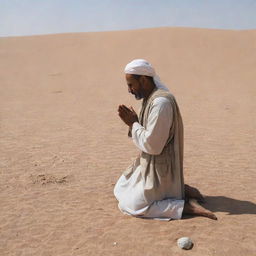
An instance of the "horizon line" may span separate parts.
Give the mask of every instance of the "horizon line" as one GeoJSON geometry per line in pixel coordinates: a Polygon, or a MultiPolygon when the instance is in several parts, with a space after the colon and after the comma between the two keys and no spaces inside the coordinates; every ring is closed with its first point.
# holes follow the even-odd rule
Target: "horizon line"
{"type": "Polygon", "coordinates": [[[189,29],[198,29],[202,30],[229,31],[237,32],[248,31],[252,31],[256,30],[256,28],[250,29],[237,29],[217,28],[197,27],[183,26],[159,26],[155,27],[147,27],[130,29],[126,29],[122,30],[123,29],[104,30],[85,31],[61,32],[51,33],[53,32],[47,33],[37,33],[21,35],[0,36],[0,38],[5,38],[24,37],[40,36],[55,35],[74,34],[89,33],[116,32],[120,32],[144,30],[158,29],[169,28],[175,28],[180,29],[178,28],[189,29]]]}

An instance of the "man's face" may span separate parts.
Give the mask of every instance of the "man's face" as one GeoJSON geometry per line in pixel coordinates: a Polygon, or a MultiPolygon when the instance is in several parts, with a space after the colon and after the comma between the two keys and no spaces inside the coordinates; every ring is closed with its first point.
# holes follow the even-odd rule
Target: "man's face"
{"type": "Polygon", "coordinates": [[[126,74],[126,79],[128,87],[128,92],[134,95],[137,100],[139,100],[145,97],[143,93],[143,90],[141,82],[132,75],[130,74],[126,74]]]}

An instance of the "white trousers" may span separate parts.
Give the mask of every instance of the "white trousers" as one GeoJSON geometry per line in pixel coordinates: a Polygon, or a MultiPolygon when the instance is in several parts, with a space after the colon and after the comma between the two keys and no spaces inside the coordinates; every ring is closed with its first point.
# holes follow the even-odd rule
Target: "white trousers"
{"type": "Polygon", "coordinates": [[[132,175],[128,179],[123,175],[119,178],[114,188],[114,194],[116,198],[119,202],[118,206],[121,211],[125,214],[131,215],[136,217],[157,219],[162,220],[181,219],[184,206],[184,200],[179,200],[170,198],[158,201],[154,201],[152,204],[148,205],[147,201],[144,196],[144,182],[141,176],[140,171],[140,166],[138,166],[132,175]]]}

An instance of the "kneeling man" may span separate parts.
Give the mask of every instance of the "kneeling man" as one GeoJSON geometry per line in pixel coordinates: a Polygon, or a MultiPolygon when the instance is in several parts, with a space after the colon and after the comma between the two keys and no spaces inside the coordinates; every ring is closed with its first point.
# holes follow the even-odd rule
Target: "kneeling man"
{"type": "Polygon", "coordinates": [[[141,152],[135,160],[124,172],[115,185],[114,192],[115,196],[119,202],[118,206],[123,213],[137,217],[163,219],[161,220],[181,219],[184,214],[200,215],[214,219],[217,219],[215,215],[198,204],[197,200],[203,201],[203,197],[198,190],[187,185],[184,185],[183,172],[183,126],[182,119],[176,99],[161,82],[150,63],[141,59],[136,59],[129,63],[125,68],[126,79],[129,93],[132,93],[138,100],[143,99],[142,106],[138,117],[132,107],[129,108],[124,105],[120,105],[118,109],[119,116],[129,128],[129,135],[132,139],[135,145],[141,152]]]}

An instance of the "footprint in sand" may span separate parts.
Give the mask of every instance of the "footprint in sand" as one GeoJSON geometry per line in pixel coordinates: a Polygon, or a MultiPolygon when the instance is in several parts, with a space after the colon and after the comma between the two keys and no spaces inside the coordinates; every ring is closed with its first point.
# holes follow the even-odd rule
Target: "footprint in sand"
{"type": "Polygon", "coordinates": [[[39,184],[43,185],[52,184],[64,184],[68,182],[69,180],[69,176],[65,176],[61,177],[58,178],[52,175],[46,174],[42,174],[38,175],[31,175],[31,177],[33,184],[39,184]]]}

